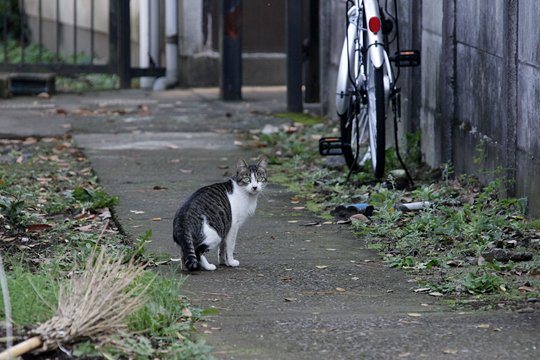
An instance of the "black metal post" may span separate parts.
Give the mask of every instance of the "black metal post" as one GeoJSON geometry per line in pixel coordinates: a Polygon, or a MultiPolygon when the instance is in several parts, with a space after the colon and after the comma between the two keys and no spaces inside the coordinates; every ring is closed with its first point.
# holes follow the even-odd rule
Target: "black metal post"
{"type": "Polygon", "coordinates": [[[223,100],[241,100],[242,72],[242,51],[241,47],[242,29],[241,23],[242,17],[242,0],[223,0],[223,27],[222,29],[223,33],[222,52],[221,61],[222,65],[221,70],[221,96],[223,100]]]}
{"type": "Polygon", "coordinates": [[[116,0],[117,10],[117,19],[118,24],[117,33],[117,73],[120,78],[120,87],[124,89],[131,87],[131,74],[130,51],[130,4],[129,0],[116,0]]]}
{"type": "Polygon", "coordinates": [[[316,103],[320,101],[320,75],[319,71],[320,67],[319,54],[320,49],[319,34],[319,0],[309,0],[309,39],[307,51],[307,59],[304,78],[305,84],[305,103],[316,103]]]}
{"type": "Polygon", "coordinates": [[[303,58],[302,53],[302,1],[296,0],[287,0],[286,4],[287,48],[287,109],[291,112],[303,112],[302,89],[302,62],[303,58]]]}

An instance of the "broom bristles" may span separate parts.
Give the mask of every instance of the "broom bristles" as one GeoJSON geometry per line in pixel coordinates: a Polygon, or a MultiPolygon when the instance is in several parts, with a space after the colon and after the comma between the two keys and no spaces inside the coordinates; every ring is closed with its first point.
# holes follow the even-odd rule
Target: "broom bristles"
{"type": "Polygon", "coordinates": [[[79,276],[74,276],[67,285],[60,288],[58,299],[58,309],[56,315],[38,327],[34,332],[42,337],[45,348],[57,348],[59,344],[73,342],[79,339],[100,338],[126,328],[125,319],[145,302],[145,292],[150,284],[142,284],[134,285],[134,281],[144,272],[144,265],[136,264],[131,260],[128,264],[124,264],[121,256],[113,257],[107,256],[103,249],[97,256],[93,252],[87,261],[85,271],[79,276]]]}

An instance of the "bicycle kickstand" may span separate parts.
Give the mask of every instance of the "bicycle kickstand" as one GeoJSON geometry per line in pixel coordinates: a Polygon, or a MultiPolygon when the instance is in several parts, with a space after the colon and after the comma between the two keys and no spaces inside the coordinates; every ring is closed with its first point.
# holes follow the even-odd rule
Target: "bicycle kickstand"
{"type": "Polygon", "coordinates": [[[401,157],[399,150],[398,137],[398,124],[401,120],[401,88],[393,87],[391,97],[392,104],[392,108],[394,115],[394,132],[395,148],[397,157],[402,167],[405,172],[411,186],[414,187],[414,182],[404,162],[401,157]]]}

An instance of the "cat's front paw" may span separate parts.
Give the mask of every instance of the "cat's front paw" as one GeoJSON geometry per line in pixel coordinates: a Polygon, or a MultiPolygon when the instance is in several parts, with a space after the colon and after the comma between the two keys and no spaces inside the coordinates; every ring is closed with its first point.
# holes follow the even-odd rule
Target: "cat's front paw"
{"type": "Polygon", "coordinates": [[[209,263],[202,267],[206,270],[209,271],[213,271],[217,269],[216,265],[209,263]]]}
{"type": "Polygon", "coordinates": [[[239,266],[239,261],[234,259],[230,260],[229,260],[227,265],[231,267],[235,267],[239,266]]]}

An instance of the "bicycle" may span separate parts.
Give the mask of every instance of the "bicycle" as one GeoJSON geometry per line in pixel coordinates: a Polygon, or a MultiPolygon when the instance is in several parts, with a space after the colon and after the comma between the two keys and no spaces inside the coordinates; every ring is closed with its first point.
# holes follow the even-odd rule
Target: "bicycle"
{"type": "MultiPolygon", "coordinates": [[[[391,102],[396,125],[401,115],[400,98],[400,89],[396,86],[400,67],[420,66],[420,52],[416,50],[400,50],[397,4],[394,0],[394,16],[387,11],[387,0],[384,11],[379,5],[378,0],[348,0],[346,4],[346,15],[347,22],[346,33],[341,54],[336,85],[336,110],[340,120],[340,129],[341,137],[326,137],[319,140],[319,151],[321,155],[343,155],[351,172],[365,168],[366,163],[370,160],[374,177],[381,178],[384,174],[386,145],[385,142],[386,119],[388,106],[391,102]],[[388,56],[387,49],[395,39],[397,46],[397,50],[393,58],[388,56]],[[395,77],[391,62],[397,67],[398,71],[395,77]],[[389,41],[388,37],[394,30],[394,39],[389,41]]],[[[395,131],[396,149],[399,160],[410,178],[399,153],[397,145],[397,130],[395,131]]]]}

